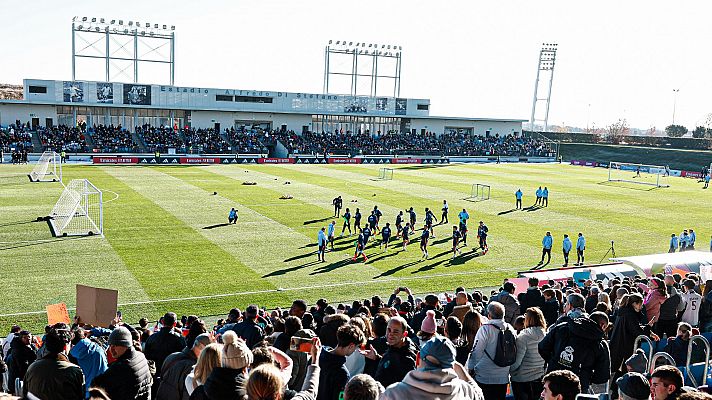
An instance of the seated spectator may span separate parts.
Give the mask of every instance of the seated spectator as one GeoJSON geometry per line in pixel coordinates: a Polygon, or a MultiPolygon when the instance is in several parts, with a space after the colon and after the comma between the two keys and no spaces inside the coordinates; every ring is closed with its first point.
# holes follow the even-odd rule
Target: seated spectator
{"type": "Polygon", "coordinates": [[[581,387],[578,377],[570,371],[565,370],[551,371],[542,378],[543,386],[543,390],[541,398],[544,400],[575,400],[577,395],[581,393],[581,387]]]}
{"type": "Polygon", "coordinates": [[[642,374],[634,372],[628,372],[616,380],[616,383],[618,387],[618,396],[620,400],[646,400],[650,399],[651,389],[648,379],[642,374]]]}
{"type": "MultiPolygon", "coordinates": [[[[690,341],[692,334],[692,328],[688,323],[680,322],[677,329],[677,336],[669,339],[663,351],[671,355],[675,361],[675,366],[685,366],[687,362],[688,352],[690,341]]],[[[698,343],[693,343],[691,363],[698,362],[704,360],[704,355],[699,354],[702,350],[698,343]]]]}
{"type": "Polygon", "coordinates": [[[666,365],[655,368],[655,369],[651,375],[650,387],[655,400],[677,400],[683,393],[684,378],[681,372],[677,367],[666,365]]]}
{"type": "Polygon", "coordinates": [[[628,373],[629,372],[635,372],[645,374],[648,372],[648,359],[643,349],[638,348],[634,354],[624,362],[628,373]]]}

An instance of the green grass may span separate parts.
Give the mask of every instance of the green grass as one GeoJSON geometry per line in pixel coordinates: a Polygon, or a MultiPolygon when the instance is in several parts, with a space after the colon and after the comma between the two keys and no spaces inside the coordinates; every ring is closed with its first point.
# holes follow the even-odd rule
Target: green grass
{"type": "Polygon", "coordinates": [[[310,303],[323,296],[333,302],[388,294],[395,286],[408,286],[418,293],[450,291],[460,284],[468,288],[493,286],[538,262],[542,235],[549,229],[555,238],[553,266],[561,264],[560,245],[564,232],[574,237],[580,230],[587,236],[588,260],[598,262],[615,239],[618,256],[656,253],[666,250],[669,233],[696,227],[700,244],[710,238],[710,195],[695,180],[669,177],[670,188],[653,189],[633,184],[608,184],[606,170],[564,165],[494,164],[488,165],[413,166],[397,167],[392,181],[376,181],[379,166],[284,165],[147,167],[131,166],[65,166],[65,179],[87,178],[104,191],[105,238],[52,239],[46,224],[30,221],[48,214],[62,190],[58,183],[29,183],[25,175],[32,166],[0,166],[0,314],[21,314],[0,317],[0,332],[16,321],[37,330],[47,321],[45,315],[24,313],[43,310],[46,304],[62,301],[73,307],[76,283],[118,289],[120,308],[130,323],[143,316],[155,319],[168,309],[180,314],[223,315],[231,308],[256,303],[269,307],[288,306],[294,298],[304,298],[310,303]],[[365,213],[376,205],[384,212],[384,221],[393,222],[398,211],[414,206],[421,222],[425,206],[435,210],[438,217],[443,198],[449,201],[452,223],[461,208],[469,209],[471,233],[480,219],[489,225],[491,251],[484,256],[469,252],[451,261],[449,235],[452,226],[437,226],[429,260],[423,262],[416,241],[404,252],[395,248],[386,254],[373,247],[368,249],[369,263],[350,263],[355,237],[337,239],[335,252],[327,253],[327,263],[317,263],[314,252],[317,230],[332,220],[331,199],[342,194],[345,206],[365,213]],[[533,211],[513,211],[514,191],[523,189],[525,207],[533,202],[533,191],[540,185],[550,187],[550,207],[533,211]],[[492,185],[491,200],[481,202],[465,201],[474,182],[492,185]],[[224,226],[230,206],[241,212],[238,225],[224,226]],[[284,193],[295,197],[290,200],[279,200],[284,193]],[[255,186],[240,185],[245,181],[258,182],[255,186]]]}

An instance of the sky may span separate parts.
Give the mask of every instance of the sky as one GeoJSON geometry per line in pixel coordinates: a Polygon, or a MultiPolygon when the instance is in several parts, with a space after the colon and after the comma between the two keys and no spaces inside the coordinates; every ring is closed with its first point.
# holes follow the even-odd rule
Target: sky
{"type": "MultiPolygon", "coordinates": [[[[106,2],[100,1],[0,0],[0,14],[7,16],[0,25],[0,83],[21,83],[24,78],[71,80],[71,19],[73,15],[176,25],[176,86],[321,93],[323,88],[325,44],[332,40],[402,45],[401,97],[431,99],[430,115],[530,119],[539,51],[543,42],[558,44],[548,124],[603,128],[623,117],[634,128],[661,130],[672,122],[675,107],[675,122],[691,128],[704,123],[712,109],[712,54],[705,43],[712,38],[712,2],[704,1],[534,1],[481,1],[361,0],[357,1],[235,0],[190,2],[181,0],[166,0],[106,2]]],[[[78,64],[77,79],[102,80],[104,67],[83,61],[78,64]]],[[[166,72],[146,69],[139,77],[140,83],[165,83],[166,72]]],[[[111,81],[130,82],[133,77],[118,75],[111,81]]],[[[349,87],[331,89],[345,94],[349,87]]]]}

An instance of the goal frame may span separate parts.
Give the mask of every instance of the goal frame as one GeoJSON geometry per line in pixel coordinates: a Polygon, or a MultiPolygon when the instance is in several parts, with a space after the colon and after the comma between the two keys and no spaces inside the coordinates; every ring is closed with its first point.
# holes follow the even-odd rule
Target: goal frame
{"type": "Polygon", "coordinates": [[[62,167],[60,154],[53,151],[44,151],[36,162],[35,166],[30,174],[28,174],[28,177],[31,182],[62,182],[62,167]]]}
{"type": "Polygon", "coordinates": [[[473,199],[476,201],[484,201],[490,199],[491,189],[490,185],[475,183],[477,184],[472,184],[471,193],[469,199],[473,199]]]}
{"type": "Polygon", "coordinates": [[[89,236],[98,235],[104,237],[103,220],[103,192],[86,179],[74,179],[67,185],[54,206],[47,220],[52,236],[56,237],[77,236],[89,236]]]}
{"type": "Polygon", "coordinates": [[[657,187],[670,187],[670,185],[666,183],[661,183],[660,176],[665,176],[667,169],[665,166],[642,164],[610,161],[608,168],[608,182],[624,182],[657,187]],[[638,168],[642,174],[643,173],[649,174],[655,176],[655,182],[638,181],[634,179],[619,179],[613,178],[612,173],[613,170],[635,172],[638,168]],[[623,169],[622,166],[631,167],[623,169]]]}
{"type": "Polygon", "coordinates": [[[393,168],[380,168],[379,171],[379,179],[382,180],[392,180],[394,171],[393,168]]]}

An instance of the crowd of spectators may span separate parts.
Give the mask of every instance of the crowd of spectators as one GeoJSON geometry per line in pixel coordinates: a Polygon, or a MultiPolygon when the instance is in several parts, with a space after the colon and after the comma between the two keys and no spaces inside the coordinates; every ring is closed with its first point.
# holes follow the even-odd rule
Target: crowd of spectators
{"type": "Polygon", "coordinates": [[[205,153],[209,154],[224,153],[228,153],[232,150],[230,144],[221,137],[220,133],[211,128],[204,129],[201,128],[197,129],[187,129],[182,131],[186,139],[185,147],[188,153],[205,153]]]}
{"type": "Polygon", "coordinates": [[[79,127],[69,127],[64,125],[49,127],[40,127],[36,129],[41,142],[45,150],[53,150],[57,152],[67,151],[76,152],[86,152],[90,151],[89,147],[86,140],[85,131],[79,127]]]}
{"type": "Polygon", "coordinates": [[[142,126],[138,126],[134,129],[138,135],[143,141],[146,147],[149,152],[159,152],[166,153],[168,148],[174,148],[179,149],[185,147],[185,143],[181,137],[179,131],[169,126],[154,127],[150,125],[144,125],[142,126]]]}
{"type": "Polygon", "coordinates": [[[275,139],[276,132],[256,128],[250,129],[245,129],[243,126],[238,129],[232,128],[225,130],[225,134],[232,144],[235,151],[241,154],[258,154],[267,152],[265,146],[275,139]]]}
{"type": "Polygon", "coordinates": [[[32,152],[34,147],[32,143],[32,135],[28,124],[21,124],[18,120],[16,123],[11,125],[6,128],[0,128],[0,149],[4,152],[18,151],[23,152],[23,151],[32,152]]]}
{"type": "Polygon", "coordinates": [[[407,287],[396,288],[387,300],[377,296],[350,304],[331,304],[324,298],[311,307],[303,300],[295,300],[289,309],[268,311],[255,305],[232,310],[212,327],[196,316],[178,317],[169,311],[154,326],[143,317],[135,327],[116,318],[108,328],[85,326],[78,315],[72,327],[62,324],[47,327],[40,343],[29,332],[15,325],[1,346],[7,368],[6,389],[31,398],[162,399],[338,400],[449,399],[504,400],[509,389],[514,400],[574,400],[578,394],[608,393],[622,400],[663,400],[712,398],[705,390],[683,387],[684,378],[677,366],[657,366],[653,371],[644,352],[634,350],[634,341],[642,334],[654,341],[667,340],[664,350],[672,355],[678,367],[685,364],[690,349],[693,361],[699,357],[694,346],[687,347],[694,330],[712,332],[712,279],[702,283],[698,274],[679,274],[578,282],[572,280],[541,282],[531,277],[525,291],[506,280],[500,288],[488,294],[457,288],[454,294],[415,296],[407,287]],[[23,382],[16,389],[15,378],[23,382]]]}
{"type": "Polygon", "coordinates": [[[131,133],[120,125],[116,126],[112,125],[108,126],[100,125],[94,125],[88,132],[92,139],[93,140],[95,149],[101,152],[138,152],[139,148],[134,142],[131,133]]]}

